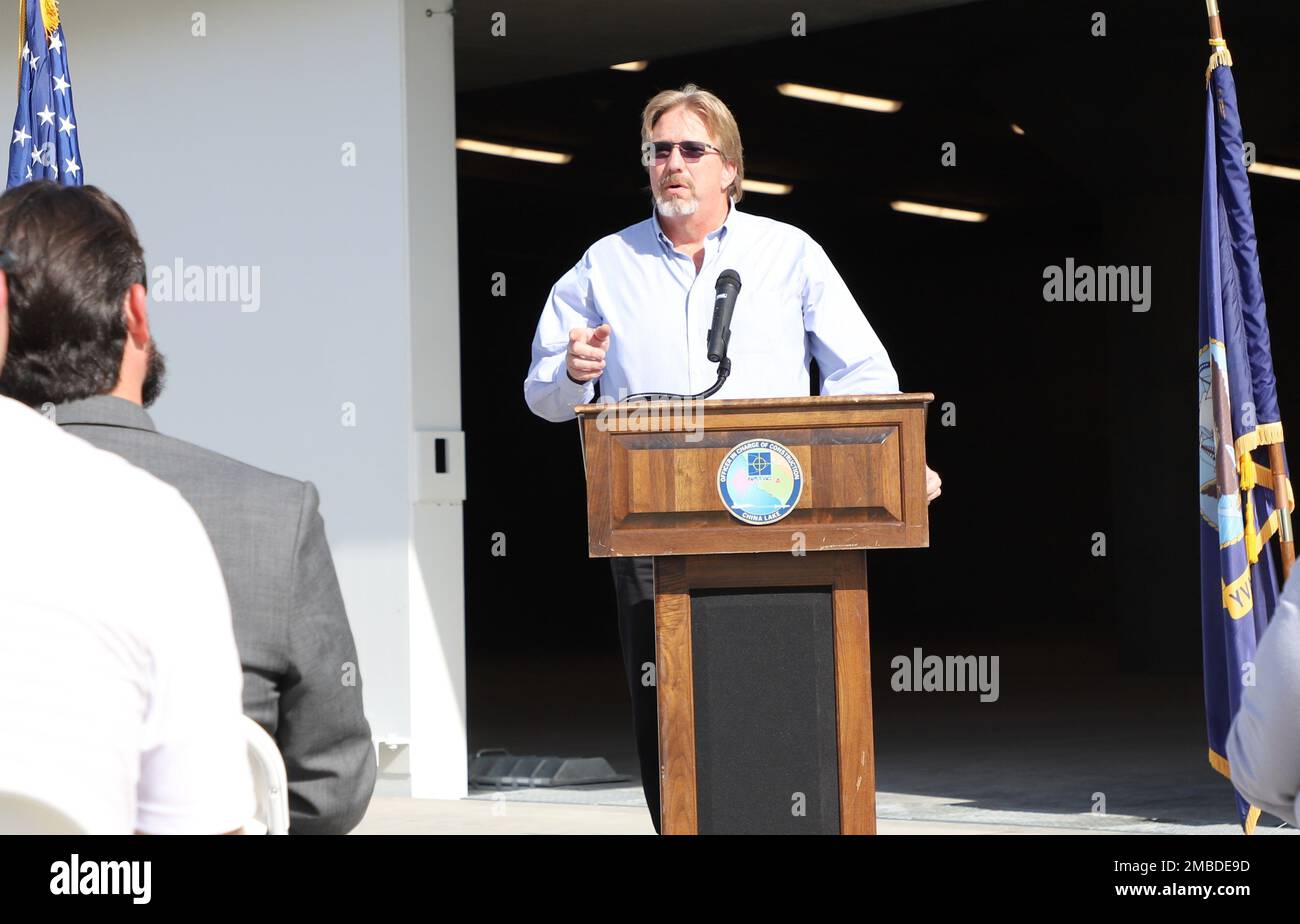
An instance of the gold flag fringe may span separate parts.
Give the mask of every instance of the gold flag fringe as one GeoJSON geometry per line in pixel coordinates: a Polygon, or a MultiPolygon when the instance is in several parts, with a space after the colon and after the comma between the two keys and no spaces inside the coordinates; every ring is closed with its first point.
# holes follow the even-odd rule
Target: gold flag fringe
{"type": "Polygon", "coordinates": [[[1220,65],[1230,67],[1234,64],[1225,40],[1212,38],[1208,40],[1214,50],[1211,54],[1205,76],[1207,87],[1213,70],[1220,65]]]}
{"type": "MultiPolygon", "coordinates": [[[[59,0],[40,0],[40,10],[47,40],[59,26],[61,22],[61,16],[59,8],[59,0]]],[[[19,0],[19,25],[17,38],[18,60],[18,76],[17,89],[21,88],[22,70],[26,63],[22,56],[22,49],[26,41],[27,0],[19,0]]]]}

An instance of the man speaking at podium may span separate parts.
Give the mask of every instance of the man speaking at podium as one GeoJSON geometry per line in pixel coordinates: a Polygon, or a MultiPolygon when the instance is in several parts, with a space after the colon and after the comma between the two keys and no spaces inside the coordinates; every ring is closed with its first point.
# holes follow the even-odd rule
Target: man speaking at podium
{"type": "MultiPolygon", "coordinates": [[[[643,110],[641,135],[654,209],[651,217],[596,242],[554,286],[540,318],[532,345],[532,363],[524,387],[527,404],[539,417],[558,422],[575,418],[574,405],[593,402],[598,379],[603,397],[617,400],[642,392],[694,395],[715,382],[719,374],[706,349],[715,303],[727,287],[718,277],[728,270],[739,277],[744,296],[736,296],[726,353],[735,367],[713,398],[795,397],[809,395],[810,359],[817,360],[822,395],[899,393],[897,377],[886,351],[823,249],[808,234],[789,224],[740,212],[736,206],[742,197],[743,153],[738,126],[728,107],[714,95],[691,85],[655,95],[643,110]]],[[[652,558],[610,558],[615,582],[622,650],[632,701],[643,787],[656,832],[660,825],[657,707],[652,668],[655,657],[652,558]]],[[[927,468],[927,498],[940,494],[940,477],[927,468]]]]}

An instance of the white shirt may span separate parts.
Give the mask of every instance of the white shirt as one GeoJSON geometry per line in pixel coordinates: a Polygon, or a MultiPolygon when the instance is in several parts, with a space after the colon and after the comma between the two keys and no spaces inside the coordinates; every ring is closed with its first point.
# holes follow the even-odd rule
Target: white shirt
{"type": "Polygon", "coordinates": [[[212,547],[198,518],[176,490],[120,459],[65,433],[37,412],[0,396],[0,648],[4,662],[0,691],[0,789],[33,795],[53,803],[93,833],[221,833],[240,828],[255,810],[241,709],[242,678],[224,583],[212,547]]]}
{"type": "Polygon", "coordinates": [[[676,250],[663,232],[656,215],[597,241],[553,288],[541,316],[532,345],[532,363],[524,387],[527,404],[538,415],[554,422],[574,418],[573,406],[593,400],[595,383],[577,384],[567,377],[565,362],[570,329],[610,323],[612,333],[600,384],[602,401],[648,391],[693,395],[716,382],[718,366],[707,359],[707,334],[711,325],[717,276],[725,269],[736,270],[743,284],[734,307],[728,355],[732,362],[731,375],[714,399],[808,396],[810,359],[817,359],[823,395],[898,393],[898,379],[886,351],[823,249],[806,233],[792,225],[739,211],[733,200],[725,223],[705,237],[702,268],[697,274],[692,257],[676,250]]]}

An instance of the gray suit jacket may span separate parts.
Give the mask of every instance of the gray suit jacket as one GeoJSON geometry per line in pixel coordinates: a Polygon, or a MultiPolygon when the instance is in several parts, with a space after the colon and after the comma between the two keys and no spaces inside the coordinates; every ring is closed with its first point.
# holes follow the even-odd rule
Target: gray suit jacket
{"type": "Polygon", "coordinates": [[[1226,746],[1234,788],[1251,804],[1295,826],[1300,824],[1300,569],[1295,569],[1285,584],[1271,620],[1258,643],[1255,659],[1255,684],[1243,687],[1239,709],[1231,726],[1226,746]]]}
{"type": "Polygon", "coordinates": [[[289,773],[290,833],[346,833],[361,820],[373,792],[376,767],[369,726],[363,712],[357,655],[318,507],[318,494],[313,484],[275,475],[157,432],[148,414],[138,405],[116,397],[100,396],[55,407],[54,418],[65,430],[121,457],[178,489],[204,524],[224,575],[231,604],[234,633],[244,671],[243,710],[276,739],[289,773]]]}

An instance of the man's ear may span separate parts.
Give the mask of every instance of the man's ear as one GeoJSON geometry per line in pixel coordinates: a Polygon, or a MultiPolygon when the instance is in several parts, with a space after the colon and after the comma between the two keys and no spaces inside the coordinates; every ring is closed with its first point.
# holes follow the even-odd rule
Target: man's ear
{"type": "Polygon", "coordinates": [[[145,287],[137,282],[130,287],[124,297],[123,308],[128,335],[136,347],[143,349],[148,343],[150,339],[149,320],[147,310],[147,295],[145,287]]]}
{"type": "Polygon", "coordinates": [[[735,179],[737,172],[735,165],[730,163],[725,166],[721,176],[721,189],[726,190],[735,179]]]}

